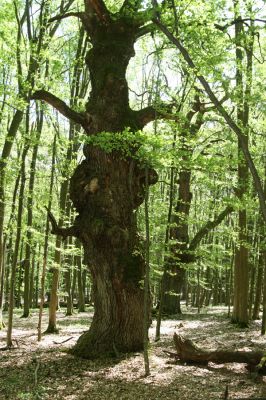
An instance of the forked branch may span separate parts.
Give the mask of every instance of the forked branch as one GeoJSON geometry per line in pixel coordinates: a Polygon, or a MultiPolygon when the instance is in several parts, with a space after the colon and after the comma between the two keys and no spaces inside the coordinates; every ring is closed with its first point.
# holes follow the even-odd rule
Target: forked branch
{"type": "Polygon", "coordinates": [[[106,24],[110,22],[110,13],[105,4],[103,0],[84,0],[85,8],[85,12],[87,16],[87,17],[91,17],[93,13],[95,15],[100,22],[106,24]]]}
{"type": "Polygon", "coordinates": [[[79,237],[79,231],[77,227],[75,226],[71,226],[67,228],[59,227],[59,226],[54,216],[50,210],[46,207],[47,212],[49,221],[51,224],[52,230],[51,228],[51,233],[57,235],[62,236],[64,240],[68,237],[71,236],[79,237]]]}
{"type": "Polygon", "coordinates": [[[83,115],[73,110],[63,101],[54,95],[47,91],[43,90],[37,90],[32,94],[31,99],[38,100],[42,100],[53,106],[56,109],[63,115],[67,118],[83,126],[85,125],[85,119],[83,115]]]}

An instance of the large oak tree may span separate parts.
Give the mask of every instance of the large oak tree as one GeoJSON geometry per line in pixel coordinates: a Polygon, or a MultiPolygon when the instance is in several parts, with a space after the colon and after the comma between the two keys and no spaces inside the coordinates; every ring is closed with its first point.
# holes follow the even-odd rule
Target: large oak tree
{"type": "MultiPolygon", "coordinates": [[[[73,227],[61,228],[52,217],[53,232],[63,236],[72,235],[77,236],[84,245],[85,262],[89,265],[93,281],[94,293],[95,311],[90,330],[81,336],[73,350],[75,354],[87,358],[97,357],[104,353],[137,351],[143,349],[143,308],[144,304],[142,283],[144,275],[144,260],[141,240],[137,233],[136,210],[144,200],[145,184],[145,170],[147,166],[141,165],[132,155],[125,157],[119,151],[105,152],[103,148],[88,143],[84,145],[85,158],[75,170],[70,183],[70,196],[78,214],[73,227]]],[[[129,62],[134,55],[134,43],[142,36],[154,28],[146,22],[150,11],[143,12],[140,2],[126,0],[119,11],[113,15],[102,0],[84,0],[85,11],[55,16],[50,22],[73,16],[80,19],[92,45],[84,60],[89,71],[91,80],[91,89],[85,112],[74,111],[64,102],[45,90],[39,90],[34,93],[33,99],[46,101],[69,119],[81,125],[88,136],[98,135],[102,132],[117,133],[129,128],[133,132],[140,130],[159,114],[152,106],[136,111],[131,109],[129,103],[129,94],[126,73],[129,62]]],[[[157,181],[157,174],[152,168],[148,168],[148,181],[150,185],[157,181]]]]}

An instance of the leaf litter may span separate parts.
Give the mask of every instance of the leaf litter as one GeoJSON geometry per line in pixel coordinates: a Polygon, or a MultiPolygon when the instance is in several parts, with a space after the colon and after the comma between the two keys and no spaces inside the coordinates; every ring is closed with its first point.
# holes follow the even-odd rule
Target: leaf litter
{"type": "MultiPolygon", "coordinates": [[[[266,338],[260,335],[260,321],[252,321],[248,329],[240,329],[230,323],[224,307],[213,307],[198,315],[195,309],[186,310],[185,314],[174,319],[166,319],[162,320],[161,338],[160,342],[154,342],[156,320],[152,324],[150,330],[150,363],[151,375],[144,378],[144,366],[142,353],[127,354],[115,359],[85,360],[74,357],[67,352],[72,347],[80,335],[88,328],[93,315],[92,311],[66,317],[62,311],[58,312],[59,334],[45,335],[40,343],[37,342],[37,327],[38,313],[36,309],[28,319],[21,319],[19,310],[15,312],[13,337],[17,340],[18,347],[8,351],[0,352],[0,400],[38,399],[59,400],[111,400],[115,399],[128,400],[134,399],[171,400],[209,399],[214,400],[223,399],[225,390],[228,385],[230,399],[266,398],[266,378],[247,371],[244,364],[232,363],[218,365],[211,363],[207,366],[184,365],[174,359],[164,351],[174,352],[172,336],[176,332],[192,340],[201,347],[215,350],[219,348],[244,350],[265,349],[266,338]]],[[[5,346],[6,329],[0,331],[0,348],[5,346]]],[[[47,311],[44,316],[43,327],[47,324],[47,311]]]]}

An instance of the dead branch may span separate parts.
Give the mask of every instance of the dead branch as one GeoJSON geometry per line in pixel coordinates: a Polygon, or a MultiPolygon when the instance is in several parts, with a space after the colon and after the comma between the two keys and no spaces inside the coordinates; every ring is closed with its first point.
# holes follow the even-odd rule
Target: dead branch
{"type": "Polygon", "coordinates": [[[210,362],[219,363],[245,363],[251,366],[255,366],[258,372],[262,371],[259,366],[260,363],[264,355],[264,351],[246,351],[224,350],[219,350],[213,351],[205,350],[201,349],[197,346],[190,340],[186,339],[182,336],[174,333],[174,343],[176,350],[178,358],[183,362],[189,363],[193,363],[206,365],[210,362]]]}
{"type": "Polygon", "coordinates": [[[69,341],[75,337],[71,337],[61,342],[59,342],[53,341],[54,344],[59,345],[60,345],[69,341]]]}

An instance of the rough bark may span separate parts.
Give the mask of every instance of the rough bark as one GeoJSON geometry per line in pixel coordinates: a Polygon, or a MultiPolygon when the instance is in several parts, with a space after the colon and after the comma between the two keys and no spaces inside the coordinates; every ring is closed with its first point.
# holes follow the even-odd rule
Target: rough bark
{"type": "MultiPolygon", "coordinates": [[[[105,352],[113,353],[115,349],[126,352],[139,350],[143,348],[143,290],[141,286],[144,270],[144,264],[140,239],[137,234],[136,217],[134,211],[143,200],[145,180],[145,171],[137,166],[135,162],[120,158],[115,154],[108,154],[96,147],[91,147],[86,149],[87,158],[77,169],[71,180],[71,197],[79,215],[75,222],[79,224],[80,238],[84,246],[85,256],[85,262],[89,264],[93,281],[95,313],[90,331],[81,337],[74,349],[75,354],[85,357],[94,357],[105,352]]],[[[149,184],[154,183],[157,178],[153,171],[149,171],[149,184]]]]}
{"type": "MultiPolygon", "coordinates": [[[[53,221],[53,231],[64,236],[71,234],[78,236],[84,247],[85,261],[90,267],[93,282],[95,313],[89,332],[81,336],[73,350],[75,354],[87,358],[98,357],[107,353],[112,353],[134,351],[143,349],[143,289],[141,283],[144,271],[143,246],[137,234],[136,210],[144,199],[145,171],[133,157],[134,153],[129,146],[129,156],[123,155],[118,149],[108,150],[87,143],[84,147],[85,160],[78,166],[71,179],[70,188],[70,197],[78,213],[73,229],[64,230],[53,221]]],[[[139,27],[146,23],[135,14],[129,17],[121,12],[115,16],[111,15],[101,1],[85,2],[85,12],[80,19],[91,40],[92,47],[87,53],[85,61],[91,77],[91,93],[84,113],[73,112],[66,104],[45,92],[38,92],[34,97],[46,100],[68,118],[82,125],[87,135],[97,135],[103,132],[115,133],[123,132],[126,127],[133,131],[141,129],[156,117],[156,111],[152,106],[136,112],[130,108],[126,72],[129,61],[134,54],[134,43],[138,36],[139,27]]],[[[157,182],[157,173],[148,167],[148,184],[157,182]]]]}

